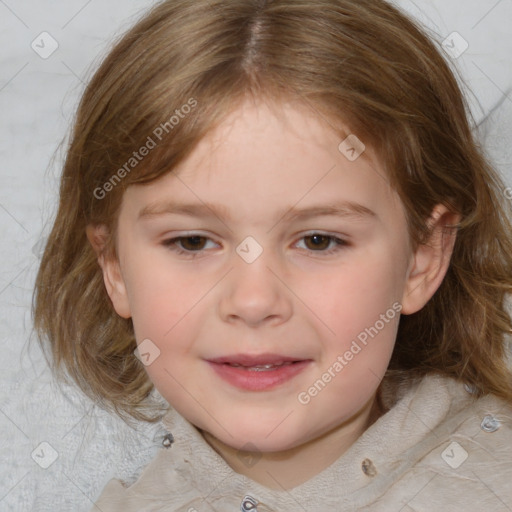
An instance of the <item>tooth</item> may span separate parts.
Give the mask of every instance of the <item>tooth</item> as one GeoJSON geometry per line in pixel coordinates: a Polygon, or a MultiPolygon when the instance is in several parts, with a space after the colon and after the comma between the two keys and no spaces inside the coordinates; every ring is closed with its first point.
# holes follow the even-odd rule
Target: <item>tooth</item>
{"type": "Polygon", "coordinates": [[[286,365],[290,365],[293,364],[293,361],[286,361],[288,362],[284,362],[273,364],[272,363],[266,364],[262,364],[250,366],[247,366],[236,363],[227,363],[229,366],[238,368],[242,368],[254,371],[263,371],[268,370],[286,365]]]}
{"type": "Polygon", "coordinates": [[[258,372],[271,370],[271,369],[275,368],[274,366],[270,365],[266,365],[262,366],[260,365],[261,366],[247,367],[248,371],[254,371],[258,372]]]}

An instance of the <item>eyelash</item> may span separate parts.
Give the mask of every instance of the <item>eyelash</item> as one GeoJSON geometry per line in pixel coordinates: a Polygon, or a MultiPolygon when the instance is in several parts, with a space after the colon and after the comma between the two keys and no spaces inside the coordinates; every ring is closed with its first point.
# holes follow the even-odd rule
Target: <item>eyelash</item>
{"type": "MultiPolygon", "coordinates": [[[[193,260],[195,258],[204,250],[192,251],[180,248],[177,244],[180,240],[191,238],[203,238],[207,240],[212,240],[208,237],[197,234],[191,234],[189,235],[177,237],[163,241],[162,245],[180,256],[186,256],[193,260]]],[[[300,239],[315,237],[313,236],[319,236],[327,238],[336,243],[335,247],[328,250],[317,251],[306,249],[306,251],[314,253],[318,252],[325,256],[327,256],[336,253],[344,248],[348,247],[349,245],[346,241],[332,235],[317,232],[313,232],[304,236],[300,239]]]]}

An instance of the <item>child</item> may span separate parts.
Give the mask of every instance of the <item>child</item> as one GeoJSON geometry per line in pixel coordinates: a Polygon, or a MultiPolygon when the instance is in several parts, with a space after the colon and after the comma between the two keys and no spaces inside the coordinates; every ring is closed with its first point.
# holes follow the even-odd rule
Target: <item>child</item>
{"type": "Polygon", "coordinates": [[[512,511],[512,375],[507,359],[507,337],[512,328],[505,298],[512,288],[512,229],[504,185],[485,159],[473,137],[460,90],[445,60],[421,29],[383,0],[169,0],[154,7],[113,49],[91,81],[81,101],[63,173],[58,211],[36,284],[35,323],[42,340],[47,338],[55,368],[72,378],[89,396],[126,418],[163,422],[169,433],[164,446],[131,487],[116,479],[107,484],[92,511],[375,511],[512,511]],[[152,399],[155,387],[171,407],[158,411],[152,399]]]}

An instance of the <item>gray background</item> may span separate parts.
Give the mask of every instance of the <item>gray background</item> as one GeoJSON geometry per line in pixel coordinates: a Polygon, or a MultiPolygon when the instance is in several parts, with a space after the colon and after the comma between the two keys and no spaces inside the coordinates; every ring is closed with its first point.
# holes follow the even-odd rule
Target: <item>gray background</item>
{"type": "MultiPolygon", "coordinates": [[[[163,432],[159,426],[140,425],[136,431],[103,412],[73,389],[55,384],[35,343],[28,344],[33,337],[30,311],[33,284],[41,252],[56,206],[58,180],[63,154],[58,145],[67,134],[78,99],[89,76],[109,47],[114,37],[127,29],[152,1],[146,0],[66,0],[0,0],[0,259],[0,369],[2,380],[0,395],[0,511],[88,511],[107,480],[113,477],[133,478],[152,457],[159,445],[163,432]],[[44,55],[51,47],[52,40],[40,35],[46,30],[59,46],[51,56],[44,55]],[[31,48],[33,40],[43,57],[31,48]]],[[[455,30],[469,45],[462,55],[451,59],[463,78],[481,139],[493,160],[512,186],[512,31],[512,0],[433,0],[421,1],[399,0],[399,4],[432,29],[437,40],[442,41],[455,30]]],[[[464,47],[452,37],[456,50],[464,47]]]]}

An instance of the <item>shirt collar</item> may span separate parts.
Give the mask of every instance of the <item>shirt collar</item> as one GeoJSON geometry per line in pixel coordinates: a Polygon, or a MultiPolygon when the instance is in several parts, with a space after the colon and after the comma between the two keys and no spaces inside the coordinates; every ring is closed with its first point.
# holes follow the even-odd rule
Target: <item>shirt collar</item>
{"type": "Polygon", "coordinates": [[[387,488],[406,470],[433,447],[438,441],[439,429],[450,432],[457,420],[454,416],[464,410],[473,397],[464,389],[463,385],[450,378],[437,375],[430,375],[406,385],[397,386],[384,381],[380,390],[383,403],[389,410],[367,429],[343,455],[327,468],[306,482],[289,490],[277,490],[269,489],[232,470],[222,458],[204,439],[199,430],[171,408],[162,420],[163,425],[174,436],[174,442],[168,450],[169,462],[183,478],[204,500],[217,505],[211,510],[226,509],[240,503],[244,496],[250,495],[259,503],[257,512],[292,510],[289,505],[295,501],[298,505],[293,510],[315,510],[319,502],[325,505],[327,511],[331,507],[366,505],[387,488]]]}

